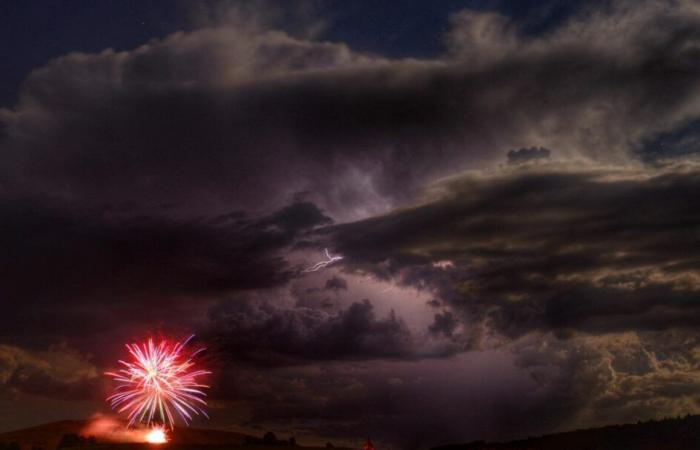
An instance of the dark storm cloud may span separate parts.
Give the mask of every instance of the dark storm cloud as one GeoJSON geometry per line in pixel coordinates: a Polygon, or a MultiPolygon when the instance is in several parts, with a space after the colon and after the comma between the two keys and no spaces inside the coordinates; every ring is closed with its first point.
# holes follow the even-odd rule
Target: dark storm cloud
{"type": "Polygon", "coordinates": [[[5,276],[0,291],[10,314],[3,317],[3,334],[14,336],[19,328],[36,332],[83,333],[89,328],[99,329],[116,319],[124,325],[139,318],[141,312],[161,310],[161,318],[170,313],[178,316],[177,305],[215,297],[232,291],[265,288],[285,283],[295,273],[278,253],[311,228],[328,223],[328,219],[312,203],[297,203],[266,216],[254,217],[240,213],[199,220],[126,215],[122,212],[95,214],[67,209],[39,199],[0,202],[0,214],[4,219],[0,228],[0,244],[4,249],[0,258],[0,267],[5,276]],[[87,302],[91,308],[82,307],[87,302]]]}
{"type": "Polygon", "coordinates": [[[429,328],[429,332],[435,334],[443,334],[449,336],[454,332],[458,325],[458,321],[452,313],[448,311],[445,312],[436,314],[435,313],[434,322],[429,328]]]}
{"type": "Polygon", "coordinates": [[[342,290],[347,290],[348,288],[347,282],[344,278],[334,276],[334,277],[327,279],[325,285],[325,289],[333,291],[342,290]]]}
{"type": "Polygon", "coordinates": [[[690,249],[700,245],[696,231],[700,218],[694,205],[699,201],[700,174],[694,165],[657,171],[595,169],[583,170],[557,168],[510,170],[491,175],[469,175],[447,182],[441,197],[418,206],[367,220],[335,227],[332,236],[347,266],[434,291],[472,323],[487,322],[495,331],[514,338],[535,330],[564,332],[578,330],[596,333],[630,330],[660,330],[676,327],[695,327],[700,320],[700,314],[695,301],[700,284],[700,261],[690,249]],[[451,264],[434,264],[447,259],[451,264]]]}
{"type": "Polygon", "coordinates": [[[503,356],[488,352],[471,353],[451,360],[434,360],[421,365],[410,362],[326,363],[320,366],[272,368],[263,376],[256,370],[237,364],[222,372],[216,395],[247,405],[253,410],[247,424],[257,426],[261,430],[276,429],[299,435],[308,434],[357,439],[371,434],[373,438],[403,448],[426,448],[440,443],[481,439],[505,439],[574,428],[684,414],[693,410],[700,388],[698,380],[698,341],[693,332],[670,332],[666,333],[627,333],[593,337],[583,336],[567,341],[536,334],[518,341],[512,349],[516,362],[528,375],[520,374],[502,360],[503,356]]]}
{"type": "Polygon", "coordinates": [[[474,354],[472,358],[451,360],[434,360],[430,364],[418,365],[413,362],[329,362],[319,367],[307,368],[297,366],[270,369],[264,377],[246,367],[232,367],[221,375],[220,394],[230,401],[243,403],[252,409],[247,425],[256,425],[260,430],[275,429],[299,435],[324,436],[337,444],[339,438],[355,447],[368,435],[382,447],[408,449],[428,448],[439,443],[459,440],[465,437],[504,436],[518,428],[505,425],[521,407],[511,399],[535,385],[532,381],[517,375],[503,358],[474,354]]]}
{"type": "Polygon", "coordinates": [[[25,393],[53,398],[76,399],[90,398],[95,390],[95,383],[98,376],[97,368],[87,358],[76,351],[64,346],[55,346],[46,351],[33,351],[19,347],[0,344],[0,393],[6,389],[20,391],[25,393]]]}
{"type": "Polygon", "coordinates": [[[254,208],[278,205],[293,191],[310,191],[311,200],[340,217],[355,217],[378,211],[396,201],[408,199],[424,182],[459,169],[499,158],[503,149],[536,144],[558,149],[558,156],[582,155],[607,160],[622,160],[645,140],[697,116],[698,66],[696,52],[700,16],[691,2],[617,2],[606,11],[581,14],[543,36],[524,36],[515,25],[495,13],[461,12],[453,17],[446,55],[432,60],[397,60],[358,54],[341,43],[316,42],[236,21],[151,42],[132,51],[66,55],[33,72],[26,81],[17,107],[2,112],[4,176],[14,189],[52,190],[53,195],[89,202],[129,200],[148,208],[168,203],[184,211],[220,209],[223,205],[254,208]]]}
{"type": "MultiPolygon", "coordinates": [[[[693,123],[700,113],[700,12],[694,1],[616,1],[599,10],[586,10],[545,34],[527,35],[500,14],[463,11],[452,16],[444,54],[432,59],[394,59],[358,53],[342,43],[328,43],[244,23],[240,16],[196,31],[176,33],[129,51],[64,55],[28,76],[15,108],[0,110],[0,295],[3,299],[2,340],[14,344],[0,348],[0,379],[10,390],[70,392],[92,379],[92,362],[57,351],[72,367],[63,370],[50,352],[38,353],[52,337],[65,336],[85,350],[100,345],[92,341],[129,333],[132,321],[186,323],[214,343],[215,356],[243,366],[250,378],[238,384],[223,376],[215,394],[224,399],[245,398],[253,423],[285,424],[299,419],[310,433],[358,437],[376,426],[393,442],[435,444],[436,434],[450,440],[490,430],[494,436],[638,417],[650,408],[662,414],[697,408],[698,346],[692,331],[700,323],[698,237],[700,173],[694,164],[664,165],[663,157],[678,154],[644,146],[693,123]],[[336,299],[350,296],[360,273],[370,290],[401,283],[433,299],[422,330],[410,329],[408,315],[377,313],[382,297],[338,305],[336,299]],[[304,283],[295,277],[294,253],[327,246],[345,259],[331,268],[344,276],[304,283]],[[496,350],[511,353],[518,367],[451,365],[461,358],[494,357],[496,350]],[[545,155],[544,148],[554,149],[549,161],[490,171],[510,148],[512,161],[545,155]],[[490,397],[468,412],[469,429],[461,422],[473,388],[483,377],[490,397]],[[291,299],[256,300],[274,288],[291,290],[291,299]],[[509,381],[526,372],[539,389],[509,381]],[[633,159],[641,156],[658,164],[657,168],[638,167],[633,159]],[[433,185],[435,180],[465,170],[473,171],[433,185]]],[[[683,139],[683,154],[693,153],[693,133],[683,139]]],[[[105,350],[96,359],[112,358],[105,350]]]]}
{"type": "Polygon", "coordinates": [[[437,341],[431,342],[420,341],[393,311],[386,318],[377,318],[372,303],[367,300],[351,304],[347,309],[336,312],[329,312],[322,309],[299,306],[287,308],[268,301],[249,301],[242,298],[220,303],[210,311],[211,322],[210,339],[217,343],[217,348],[231,358],[266,365],[285,365],[334,360],[415,359],[423,357],[444,357],[455,353],[458,347],[437,341]]]}
{"type": "MultiPolygon", "coordinates": [[[[439,310],[427,332],[460,341],[464,350],[496,348],[513,353],[517,366],[528,374],[538,387],[511,406],[512,418],[524,430],[562,430],[696,412],[700,393],[697,332],[700,315],[696,300],[700,287],[700,262],[696,254],[700,216],[695,208],[700,190],[700,172],[694,163],[658,168],[614,169],[607,167],[579,165],[574,167],[549,163],[467,174],[436,185],[422,204],[363,221],[330,227],[323,237],[345,256],[344,268],[428,290],[438,299],[439,310]]],[[[505,421],[508,414],[498,411],[505,421]]]]}
{"type": "Polygon", "coordinates": [[[551,154],[551,150],[541,147],[531,147],[527,148],[522,148],[515,150],[509,150],[507,154],[508,164],[517,164],[532,161],[545,160],[550,158],[551,154]]]}
{"type": "Polygon", "coordinates": [[[530,372],[533,379],[543,390],[544,396],[531,405],[533,416],[542,422],[550,422],[549,428],[572,427],[571,418],[576,417],[576,426],[589,427],[614,422],[627,422],[682,415],[695,410],[700,396],[700,385],[697,374],[700,369],[698,357],[698,338],[695,332],[688,330],[672,330],[664,332],[631,332],[598,336],[579,336],[571,340],[563,341],[540,335],[533,335],[519,341],[514,348],[519,366],[530,372]],[[554,411],[551,405],[558,405],[554,411]]]}

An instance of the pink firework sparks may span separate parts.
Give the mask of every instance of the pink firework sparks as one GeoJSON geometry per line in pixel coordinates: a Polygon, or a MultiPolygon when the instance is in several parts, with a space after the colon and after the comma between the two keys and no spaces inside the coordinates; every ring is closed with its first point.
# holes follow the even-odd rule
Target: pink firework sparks
{"type": "Polygon", "coordinates": [[[187,425],[192,420],[193,414],[208,417],[203,408],[206,406],[204,389],[209,387],[198,382],[198,378],[211,373],[205,370],[195,370],[194,357],[205,348],[192,352],[188,357],[183,355],[184,348],[193,336],[183,342],[172,345],[163,339],[157,346],[151,339],[141,344],[126,344],[131,360],[118,362],[124,367],[115,373],[111,372],[105,373],[119,383],[114,392],[106,400],[120,413],[126,412],[129,420],[128,427],[138,423],[153,424],[159,418],[162,424],[167,424],[172,429],[175,423],[174,414],[175,410],[187,425]]]}

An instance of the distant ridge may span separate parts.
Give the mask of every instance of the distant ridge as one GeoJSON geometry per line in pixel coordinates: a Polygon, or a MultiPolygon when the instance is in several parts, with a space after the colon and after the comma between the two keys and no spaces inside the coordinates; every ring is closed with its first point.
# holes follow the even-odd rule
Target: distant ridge
{"type": "Polygon", "coordinates": [[[700,415],[679,418],[642,422],[636,424],[616,425],[554,434],[503,443],[488,443],[481,441],[464,444],[452,444],[435,447],[432,450],[508,450],[512,449],[523,450],[700,450],[700,415]]]}
{"type": "MultiPolygon", "coordinates": [[[[265,450],[273,448],[279,450],[297,448],[301,450],[312,450],[319,447],[309,447],[301,445],[293,447],[288,445],[286,441],[280,441],[276,444],[266,445],[260,437],[230,431],[185,427],[176,427],[171,437],[171,442],[159,446],[155,446],[143,443],[116,442],[112,440],[105,440],[97,436],[96,445],[88,445],[72,448],[64,448],[68,450],[135,450],[144,449],[153,450],[157,448],[161,450],[201,450],[244,449],[265,450]]],[[[88,420],[66,420],[49,423],[24,429],[0,433],[0,443],[4,444],[13,443],[19,444],[22,450],[56,450],[64,435],[73,434],[88,437],[90,433],[85,432],[89,425],[98,419],[88,420]]],[[[336,446],[334,450],[348,450],[336,446]]]]}
{"type": "Polygon", "coordinates": [[[4,443],[17,442],[23,449],[35,447],[42,448],[49,450],[56,448],[64,434],[74,433],[79,434],[82,429],[86,427],[89,421],[85,420],[64,420],[13,431],[0,433],[0,442],[4,443]]]}

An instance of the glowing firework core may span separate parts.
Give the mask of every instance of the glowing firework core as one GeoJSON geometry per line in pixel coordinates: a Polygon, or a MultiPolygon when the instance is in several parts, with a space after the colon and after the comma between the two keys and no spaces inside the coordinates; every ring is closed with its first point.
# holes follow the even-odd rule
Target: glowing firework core
{"type": "Polygon", "coordinates": [[[153,444],[160,444],[167,443],[167,438],[165,430],[163,427],[155,427],[146,434],[146,442],[153,444]]]}
{"type": "MultiPolygon", "coordinates": [[[[202,397],[207,396],[203,391],[207,386],[198,382],[198,378],[211,372],[203,370],[194,370],[193,358],[204,349],[197,350],[188,357],[183,356],[184,347],[192,337],[185,341],[172,345],[163,339],[157,346],[150,338],[146,343],[125,345],[131,357],[130,361],[118,361],[124,367],[115,373],[105,373],[120,383],[112,395],[107,398],[113,408],[128,415],[128,427],[137,423],[154,424],[158,417],[163,425],[167,424],[172,430],[175,421],[173,411],[176,411],[187,425],[192,420],[193,414],[208,417],[203,408],[207,404],[202,397]]],[[[166,439],[162,428],[154,427],[147,437],[149,443],[152,435],[154,439],[159,435],[156,433],[159,429],[165,442],[166,439]]]]}

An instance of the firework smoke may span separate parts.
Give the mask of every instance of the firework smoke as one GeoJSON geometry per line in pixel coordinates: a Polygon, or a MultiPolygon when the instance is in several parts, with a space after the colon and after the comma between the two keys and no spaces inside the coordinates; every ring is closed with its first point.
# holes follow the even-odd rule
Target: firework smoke
{"type": "Polygon", "coordinates": [[[105,442],[110,443],[140,443],[147,442],[147,435],[151,429],[143,427],[125,428],[124,423],[115,417],[107,416],[98,413],[91,418],[86,425],[80,432],[81,435],[88,436],[95,436],[101,443],[105,442]]]}
{"type": "Polygon", "coordinates": [[[116,372],[105,373],[119,383],[113,394],[107,398],[113,408],[128,415],[128,427],[141,423],[154,426],[159,418],[161,424],[174,428],[176,411],[187,425],[196,414],[208,417],[204,409],[206,405],[204,389],[209,386],[199,383],[198,378],[211,373],[205,370],[195,370],[194,357],[205,348],[201,348],[187,356],[183,355],[185,347],[193,336],[181,343],[171,344],[163,339],[157,346],[151,338],[143,344],[126,344],[130,357],[129,361],[118,361],[124,367],[116,372]]]}

